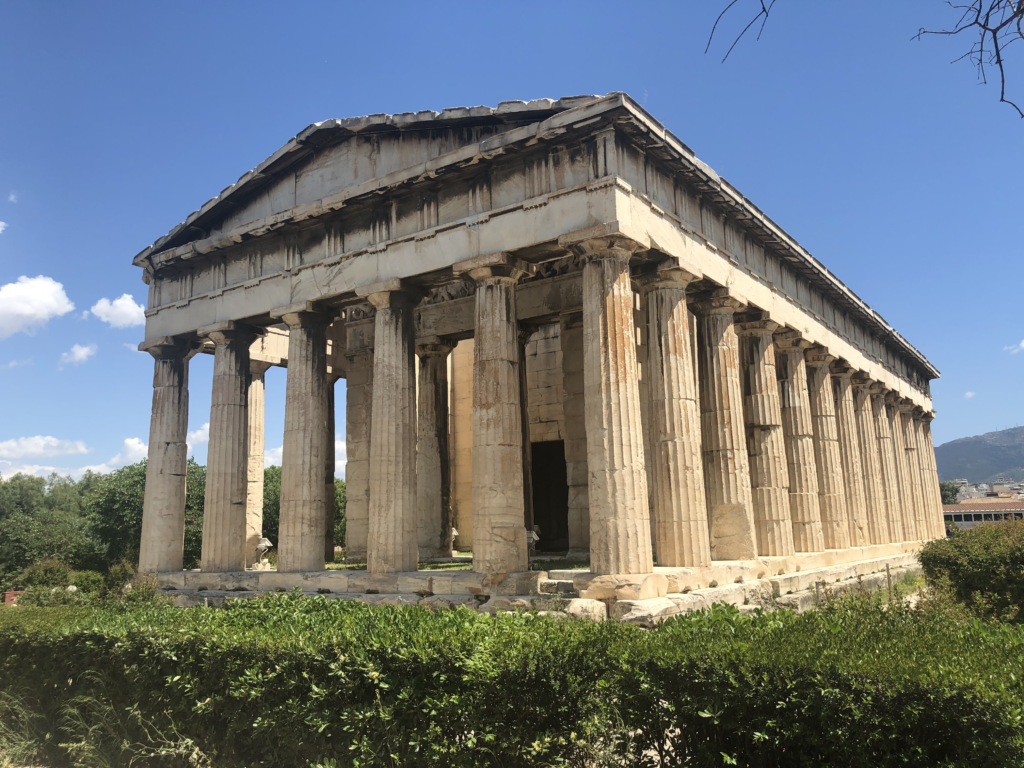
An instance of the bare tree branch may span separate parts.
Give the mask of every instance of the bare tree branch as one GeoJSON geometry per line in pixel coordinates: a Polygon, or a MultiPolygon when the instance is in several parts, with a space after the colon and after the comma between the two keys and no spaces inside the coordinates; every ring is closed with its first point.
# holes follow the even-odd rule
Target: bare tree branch
{"type": "MultiPolygon", "coordinates": [[[[920,40],[926,35],[955,36],[964,33],[976,36],[969,50],[955,59],[953,63],[967,59],[976,67],[979,83],[988,84],[988,69],[993,67],[999,72],[1000,102],[1010,106],[1024,119],[1024,110],[1018,102],[1008,97],[1006,50],[1013,44],[1024,40],[1024,0],[970,0],[964,4],[946,0],[949,7],[961,14],[953,28],[932,30],[921,27],[913,39],[920,40]]],[[[722,60],[723,64],[743,37],[757,21],[761,19],[761,26],[757,36],[758,41],[776,0],[749,0],[758,11],[733,41],[722,60]]],[[[709,51],[722,18],[741,0],[731,0],[718,16],[711,31],[705,53],[709,51]]]]}

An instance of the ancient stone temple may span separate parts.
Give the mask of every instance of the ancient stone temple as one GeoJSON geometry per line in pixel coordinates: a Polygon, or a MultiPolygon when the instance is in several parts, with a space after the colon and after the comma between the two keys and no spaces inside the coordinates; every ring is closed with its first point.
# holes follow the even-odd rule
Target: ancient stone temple
{"type": "Polygon", "coordinates": [[[589,560],[589,569],[555,580],[583,599],[658,599],[719,583],[774,578],[838,565],[902,563],[923,541],[944,534],[930,424],[933,415],[928,382],[939,374],[923,356],[798,243],[625,94],[613,94],[330,120],[310,126],[133,259],[149,287],[144,349],[156,362],[140,565],[169,589],[253,591],[297,587],[320,593],[491,598],[542,593],[547,575],[530,569],[530,560],[546,551],[589,560]],[[182,573],[189,359],[198,352],[215,356],[201,572],[182,573]],[[277,571],[251,571],[261,533],[264,372],[273,365],[287,368],[277,571]],[[367,563],[367,572],[323,571],[336,543],[332,539],[335,424],[344,418],[347,437],[347,559],[367,563]],[[471,551],[473,572],[417,571],[422,560],[453,555],[471,551]],[[344,414],[334,408],[334,384],[347,379],[344,414]]]}

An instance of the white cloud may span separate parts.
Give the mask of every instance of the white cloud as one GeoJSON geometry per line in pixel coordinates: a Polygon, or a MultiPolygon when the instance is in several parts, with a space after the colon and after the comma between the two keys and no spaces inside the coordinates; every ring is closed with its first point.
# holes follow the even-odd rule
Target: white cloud
{"type": "Polygon", "coordinates": [[[17,203],[18,199],[16,193],[13,191],[9,193],[8,198],[8,202],[13,203],[17,203]]]}
{"type": "Polygon", "coordinates": [[[19,332],[24,332],[30,335],[37,329],[43,326],[52,318],[61,316],[73,310],[75,306],[68,298],[62,285],[51,278],[43,276],[32,278],[22,276],[15,282],[0,286],[0,340],[19,332]]]}
{"type": "Polygon", "coordinates": [[[102,464],[82,467],[71,473],[79,476],[87,470],[99,473],[107,473],[127,465],[136,463],[148,457],[148,445],[144,443],[138,438],[128,438],[123,441],[122,450],[108,461],[102,464]]]}
{"type": "Polygon", "coordinates": [[[123,346],[127,349],[138,354],[145,355],[147,354],[139,350],[137,344],[127,343],[123,343],[123,346]]]}
{"type": "Polygon", "coordinates": [[[1004,351],[1008,351],[1012,354],[1015,354],[1024,350],[1024,339],[1018,344],[1012,345],[1004,347],[1004,351]]]}
{"type": "Polygon", "coordinates": [[[5,231],[8,226],[7,222],[0,221],[0,234],[1,234],[5,231]]]}
{"type": "Polygon", "coordinates": [[[35,436],[33,437],[23,437],[0,442],[0,458],[11,459],[40,458],[74,454],[84,454],[89,453],[91,449],[81,440],[65,440],[50,436],[35,436]]]}
{"type": "Polygon", "coordinates": [[[86,361],[91,357],[95,355],[97,351],[97,344],[92,344],[85,346],[75,344],[70,351],[62,354],[59,361],[60,367],[69,364],[74,365],[78,365],[86,361]]]}
{"type": "Polygon", "coordinates": [[[31,365],[34,361],[30,358],[26,359],[20,360],[12,360],[5,364],[3,367],[11,369],[28,365],[31,365]]]}
{"type": "Polygon", "coordinates": [[[278,448],[265,449],[264,456],[264,463],[265,467],[275,466],[280,466],[281,464],[283,451],[283,446],[276,447],[278,448]]]}
{"type": "Polygon", "coordinates": [[[205,423],[197,430],[188,432],[186,436],[187,450],[187,455],[192,455],[196,445],[209,443],[209,423],[205,423]]]}
{"type": "Polygon", "coordinates": [[[336,437],[335,442],[335,476],[341,479],[345,479],[345,471],[347,462],[346,443],[336,437]]]}
{"type": "Polygon", "coordinates": [[[976,393],[972,391],[967,391],[963,396],[967,399],[971,399],[975,397],[976,393]]]}
{"type": "Polygon", "coordinates": [[[31,476],[46,476],[59,469],[53,466],[32,464],[22,464],[4,460],[0,460],[0,478],[4,479],[8,479],[19,473],[31,476]]]}
{"type": "Polygon", "coordinates": [[[125,328],[145,324],[145,306],[136,303],[130,294],[126,293],[112,301],[102,297],[91,309],[91,313],[115,328],[125,328]]]}

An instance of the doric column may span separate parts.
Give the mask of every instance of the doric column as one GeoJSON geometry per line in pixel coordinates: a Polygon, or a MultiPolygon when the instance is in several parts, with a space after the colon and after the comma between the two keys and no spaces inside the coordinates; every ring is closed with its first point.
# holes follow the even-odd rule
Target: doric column
{"type": "Polygon", "coordinates": [[[455,264],[455,274],[467,274],[476,284],[473,389],[472,499],[473,507],[473,569],[483,573],[501,573],[525,571],[527,567],[527,541],[524,520],[523,435],[521,398],[519,333],[516,317],[515,283],[531,268],[506,254],[499,253],[455,264]]]}
{"type": "Polygon", "coordinates": [[[192,344],[172,337],[163,337],[140,346],[154,357],[153,392],[139,563],[140,573],[182,571],[183,561],[187,450],[186,440],[188,421],[188,361],[192,354],[192,344]]]}
{"type": "Polygon", "coordinates": [[[902,429],[903,443],[906,457],[907,477],[907,487],[912,500],[916,540],[927,540],[929,535],[926,519],[924,494],[919,461],[917,455],[917,438],[913,415],[914,405],[910,400],[904,399],[899,402],[900,421],[902,429]]]}
{"type": "Polygon", "coordinates": [[[729,295],[727,289],[717,289],[700,298],[697,304],[702,448],[709,519],[712,560],[748,560],[757,557],[757,550],[750,473],[743,415],[743,397],[739,367],[739,345],[734,326],[734,313],[744,306],[729,295]]]}
{"type": "Polygon", "coordinates": [[[835,359],[821,347],[813,347],[806,352],[808,385],[814,433],[814,443],[819,493],[819,501],[824,545],[826,549],[847,549],[850,545],[849,526],[846,509],[842,461],[837,430],[833,390],[829,366],[835,359]]]}
{"type": "Polygon", "coordinates": [[[628,263],[637,244],[618,236],[586,240],[573,247],[583,265],[583,332],[587,451],[589,484],[591,571],[598,574],[625,574],[648,573],[653,569],[645,460],[643,442],[636,353],[636,331],[633,312],[634,301],[628,263]]]}
{"type": "Polygon", "coordinates": [[[335,445],[336,423],[335,398],[335,386],[339,376],[333,373],[328,373],[326,394],[327,398],[327,440],[325,448],[324,477],[324,553],[325,563],[334,563],[335,548],[334,527],[336,508],[335,476],[336,464],[335,445]]]}
{"type": "Polygon", "coordinates": [[[346,388],[346,528],[345,557],[348,562],[365,561],[369,521],[369,508],[370,492],[369,479],[373,378],[373,354],[371,349],[348,356],[346,388]]]}
{"type": "Polygon", "coordinates": [[[789,492],[790,510],[793,526],[794,549],[798,552],[818,552],[824,549],[813,433],[813,422],[809,398],[805,352],[812,344],[794,332],[784,332],[775,336],[777,346],[776,361],[783,431],[789,477],[789,492]]]}
{"type": "Polygon", "coordinates": [[[647,323],[647,363],[652,451],[647,458],[653,483],[651,514],[654,526],[654,543],[659,566],[697,567],[711,565],[711,558],[701,448],[700,411],[685,288],[696,276],[679,269],[664,269],[639,279],[646,297],[647,323]]]}
{"type": "Polygon", "coordinates": [[[885,400],[886,396],[884,389],[879,383],[871,387],[871,407],[877,441],[877,450],[882,479],[881,485],[883,506],[887,527],[887,542],[895,543],[904,541],[900,489],[895,447],[885,400]]]}
{"type": "Polygon", "coordinates": [[[204,509],[201,564],[203,572],[228,572],[244,570],[244,557],[248,479],[248,391],[251,378],[249,366],[249,348],[256,336],[252,331],[227,321],[203,333],[215,344],[214,365],[204,509]]]}
{"type": "Polygon", "coordinates": [[[759,556],[787,556],[795,553],[789,497],[789,480],[777,374],[773,333],[781,326],[771,320],[763,319],[737,324],[736,329],[740,341],[745,421],[755,519],[757,550],[759,556]]]}
{"type": "Polygon", "coordinates": [[[837,430],[843,474],[847,517],[850,531],[850,546],[861,547],[871,544],[867,515],[867,508],[857,423],[853,398],[852,379],[853,369],[844,361],[835,363],[831,367],[837,430]]]}
{"type": "Polygon", "coordinates": [[[923,411],[922,407],[916,407],[912,413],[912,427],[914,435],[920,480],[922,500],[922,515],[924,536],[927,540],[937,537],[936,524],[936,516],[941,514],[941,501],[937,481],[933,481],[932,473],[925,447],[923,416],[923,411]]]}
{"type": "Polygon", "coordinates": [[[936,415],[932,412],[924,412],[921,418],[922,438],[919,449],[923,454],[927,463],[931,481],[932,494],[931,509],[930,513],[933,521],[933,537],[940,538],[945,535],[945,525],[937,466],[931,432],[930,424],[936,415]]]}
{"type": "Polygon", "coordinates": [[[264,493],[265,421],[265,373],[271,367],[270,363],[259,361],[250,361],[250,383],[248,393],[248,457],[246,512],[246,534],[243,555],[245,566],[250,567],[258,561],[256,549],[262,536],[262,528],[264,493]]]}
{"type": "Polygon", "coordinates": [[[858,440],[864,484],[868,531],[871,544],[875,545],[888,543],[889,535],[884,498],[883,481],[878,449],[878,439],[876,434],[871,401],[871,389],[873,382],[863,377],[858,377],[853,380],[853,402],[857,427],[858,440]]]}
{"type": "Polygon", "coordinates": [[[455,344],[436,338],[417,346],[418,357],[418,428],[416,462],[417,469],[418,519],[418,547],[420,560],[438,557],[450,557],[452,553],[450,463],[448,432],[449,428],[448,387],[448,356],[455,344]]]}
{"type": "Polygon", "coordinates": [[[413,308],[419,297],[414,289],[396,279],[357,290],[358,295],[365,296],[376,309],[374,344],[373,388],[369,478],[370,496],[367,548],[367,570],[372,573],[415,571],[418,566],[418,532],[416,476],[416,367],[414,341],[413,308]]]}
{"type": "Polygon", "coordinates": [[[897,473],[897,484],[900,497],[900,508],[903,537],[903,541],[915,541],[920,540],[917,531],[914,498],[908,470],[903,426],[899,408],[900,396],[895,391],[891,391],[886,395],[887,414],[893,442],[894,456],[897,473]]]}
{"type": "Polygon", "coordinates": [[[289,328],[288,358],[282,468],[278,554],[278,572],[320,571],[324,565],[324,474],[328,437],[327,422],[328,402],[327,387],[327,327],[331,318],[314,310],[306,303],[271,315],[283,318],[289,328]]]}
{"type": "Polygon", "coordinates": [[[529,402],[529,386],[527,376],[526,348],[530,338],[534,334],[536,329],[532,327],[520,326],[518,337],[519,364],[520,420],[522,436],[524,517],[524,525],[528,531],[533,530],[534,523],[532,461],[532,445],[530,431],[529,402]]]}
{"type": "Polygon", "coordinates": [[[589,476],[587,461],[586,417],[584,389],[584,354],[582,313],[563,314],[560,319],[560,340],[562,356],[563,405],[563,415],[565,427],[564,444],[567,472],[568,496],[568,533],[570,554],[590,553],[589,476]]]}

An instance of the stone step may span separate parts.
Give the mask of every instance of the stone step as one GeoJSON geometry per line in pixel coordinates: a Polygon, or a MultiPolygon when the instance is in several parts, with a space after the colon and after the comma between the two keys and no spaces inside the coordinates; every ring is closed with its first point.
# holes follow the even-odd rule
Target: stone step
{"type": "Polygon", "coordinates": [[[538,587],[541,594],[575,594],[575,589],[571,580],[564,580],[546,579],[539,582],[538,587]]]}

